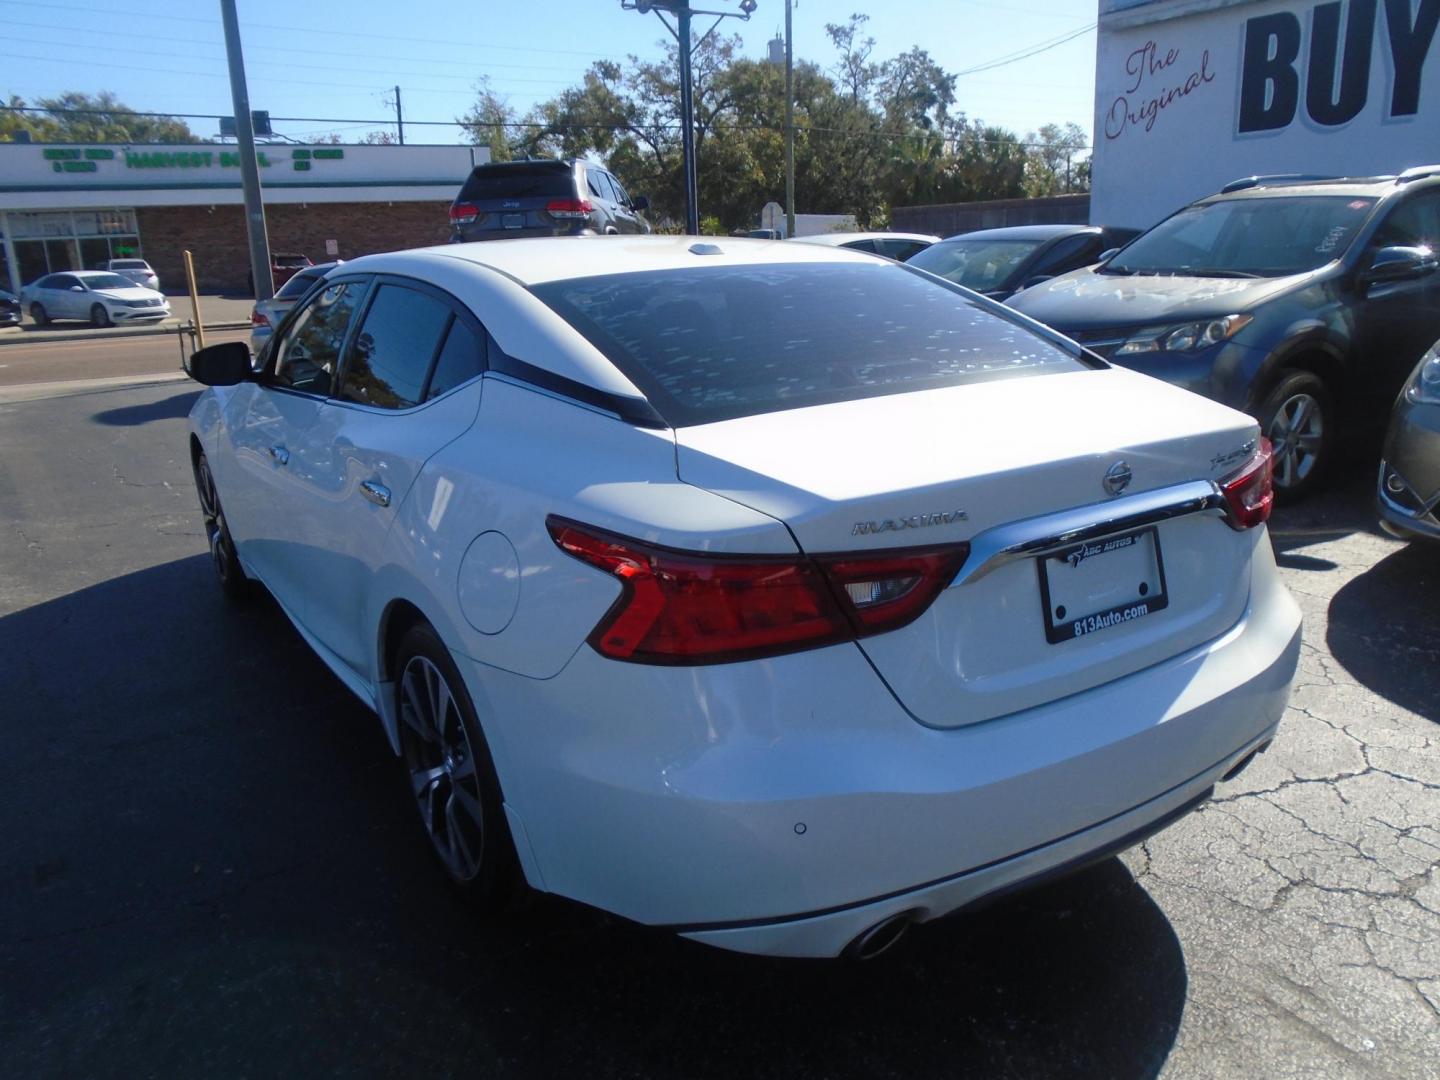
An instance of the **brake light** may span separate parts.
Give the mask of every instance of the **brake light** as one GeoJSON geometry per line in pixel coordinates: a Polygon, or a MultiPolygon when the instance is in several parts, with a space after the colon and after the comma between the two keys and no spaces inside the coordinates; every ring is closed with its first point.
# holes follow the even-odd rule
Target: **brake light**
{"type": "Polygon", "coordinates": [[[269,318],[258,310],[252,311],[251,322],[253,327],[269,327],[271,324],[269,318]]]}
{"type": "Polygon", "coordinates": [[[478,215],[478,209],[475,205],[466,203],[454,203],[449,210],[449,220],[454,225],[462,225],[474,222],[478,215]]]}
{"type": "Polygon", "coordinates": [[[587,218],[593,211],[593,206],[588,200],[556,199],[547,203],[546,212],[555,218],[568,219],[580,219],[587,218]]]}
{"type": "Polygon", "coordinates": [[[953,578],[968,553],[968,544],[929,550],[831,556],[825,558],[717,555],[676,551],[552,517],[546,523],[557,546],[569,554],[621,579],[623,592],[590,635],[589,642],[601,654],[614,659],[653,664],[708,664],[759,658],[850,640],[903,626],[918,617],[953,578]]]}
{"type": "Polygon", "coordinates": [[[1236,530],[1246,530],[1265,523],[1270,515],[1274,500],[1273,477],[1273,452],[1270,440],[1261,436],[1255,454],[1241,469],[1219,484],[1228,504],[1227,521],[1236,530]]]}

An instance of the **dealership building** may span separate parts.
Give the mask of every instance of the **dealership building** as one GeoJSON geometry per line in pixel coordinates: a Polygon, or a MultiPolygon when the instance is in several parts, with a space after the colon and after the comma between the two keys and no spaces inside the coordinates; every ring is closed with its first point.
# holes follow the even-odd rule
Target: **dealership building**
{"type": "Polygon", "coordinates": [[[1090,221],[1143,228],[1235,179],[1256,174],[1390,175],[1418,165],[1440,164],[1440,2],[1431,0],[1100,0],[1090,221]]]}
{"type": "MultiPolygon", "coordinates": [[[[184,290],[183,251],[191,250],[202,291],[245,290],[249,264],[238,151],[233,144],[158,145],[42,144],[0,143],[0,286],[12,291],[50,271],[91,268],[110,258],[143,257],[155,268],[166,291],[184,290]]],[[[449,236],[447,208],[471,167],[489,160],[489,148],[462,146],[349,146],[272,144],[259,147],[258,157],[271,251],[304,253],[316,262],[444,242],[449,236]]]]}

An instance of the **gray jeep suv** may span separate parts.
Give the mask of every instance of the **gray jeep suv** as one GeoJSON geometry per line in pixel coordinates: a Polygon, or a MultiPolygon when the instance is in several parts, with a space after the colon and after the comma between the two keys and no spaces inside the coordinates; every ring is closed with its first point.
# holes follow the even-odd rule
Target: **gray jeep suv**
{"type": "Polygon", "coordinates": [[[1067,335],[1110,361],[1163,379],[1248,412],[1275,445],[1275,486],[1280,497],[1299,498],[1321,481],[1339,446],[1337,434],[1382,426],[1391,404],[1422,354],[1440,335],[1440,166],[1426,166],[1388,177],[1348,178],[1249,177],[1168,217],[1099,265],[1054,278],[1011,297],[1011,306],[1067,335]]]}
{"type": "Polygon", "coordinates": [[[465,182],[449,210],[453,242],[479,241],[519,237],[647,233],[651,230],[641,214],[650,205],[644,196],[630,197],[617,179],[600,166],[580,160],[529,159],[476,166],[465,182]]]}

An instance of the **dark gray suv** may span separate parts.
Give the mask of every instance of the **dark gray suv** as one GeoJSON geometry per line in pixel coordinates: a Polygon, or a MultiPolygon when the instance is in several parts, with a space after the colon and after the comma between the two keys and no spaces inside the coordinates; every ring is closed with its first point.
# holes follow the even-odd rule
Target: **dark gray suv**
{"type": "Polygon", "coordinates": [[[1296,499],[1318,484],[1335,454],[1339,432],[1380,426],[1415,363],[1440,334],[1440,274],[1436,274],[1440,237],[1440,165],[1409,170],[1397,177],[1344,178],[1250,177],[1178,211],[1099,265],[1046,281],[1011,298],[1011,307],[1049,325],[1108,359],[1229,404],[1256,417],[1274,445],[1276,494],[1296,499]]]}
{"type": "Polygon", "coordinates": [[[650,205],[644,195],[631,198],[617,179],[599,165],[579,160],[530,159],[477,166],[466,180],[449,211],[453,242],[465,242],[519,237],[647,233],[651,230],[641,214],[650,205]]]}

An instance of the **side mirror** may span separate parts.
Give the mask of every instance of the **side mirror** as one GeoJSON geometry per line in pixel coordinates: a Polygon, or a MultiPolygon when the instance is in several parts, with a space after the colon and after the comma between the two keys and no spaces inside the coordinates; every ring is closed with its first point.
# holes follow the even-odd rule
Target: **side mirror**
{"type": "Polygon", "coordinates": [[[226,342],[206,347],[194,352],[185,364],[185,372],[195,381],[208,386],[228,386],[235,385],[253,378],[249,346],[244,342],[226,342]]]}
{"type": "Polygon", "coordinates": [[[638,212],[644,212],[650,210],[650,201],[647,196],[641,195],[637,195],[631,201],[631,208],[638,212]]]}
{"type": "Polygon", "coordinates": [[[69,287],[69,291],[77,293],[83,293],[86,291],[84,286],[77,284],[69,287]]]}
{"type": "Polygon", "coordinates": [[[1436,256],[1430,248],[1422,246],[1389,246],[1381,249],[1377,252],[1369,268],[1362,276],[1362,281],[1369,285],[1415,279],[1435,271],[1438,265],[1436,256]]]}
{"type": "Polygon", "coordinates": [[[1117,254],[1122,250],[1118,246],[1107,249],[1099,255],[1097,262],[1102,263],[1106,262],[1117,254]]]}

